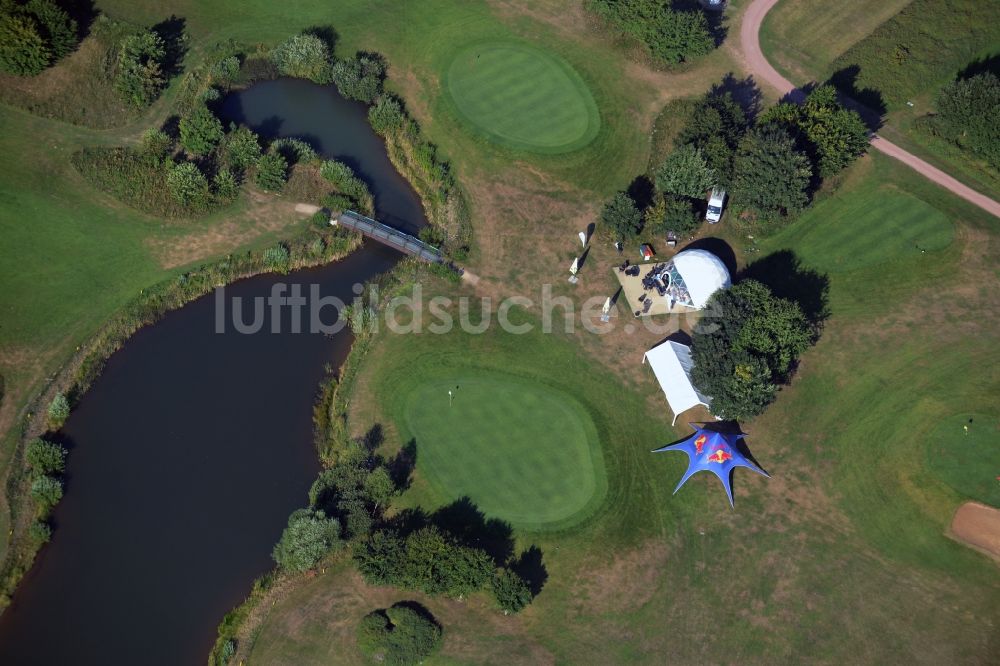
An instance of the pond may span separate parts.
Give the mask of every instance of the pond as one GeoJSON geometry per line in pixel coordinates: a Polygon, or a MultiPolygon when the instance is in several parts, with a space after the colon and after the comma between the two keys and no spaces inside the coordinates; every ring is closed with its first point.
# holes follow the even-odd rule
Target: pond
{"type": "MultiPolygon", "coordinates": [[[[267,326],[257,334],[216,333],[216,298],[208,294],[137,333],[107,364],[105,371],[79,403],[64,428],[70,450],[66,475],[66,495],[53,515],[54,533],[0,619],[0,664],[204,664],[223,615],[246,597],[253,579],[271,568],[270,553],[291,511],[307,504],[307,490],[319,468],[312,437],[311,409],[327,363],[339,368],[351,343],[349,329],[333,335],[290,332],[291,313],[283,311],[279,334],[267,326]]],[[[426,223],[418,196],[391,165],[381,139],[368,127],[365,106],[343,99],[334,89],[291,78],[257,84],[223,99],[218,113],[227,121],[243,122],[267,137],[292,136],[307,139],[321,154],[346,162],[370,185],[378,218],[412,231],[426,223]]],[[[319,296],[352,300],[354,286],[390,268],[401,256],[394,251],[366,242],[362,249],[342,261],[324,267],[242,280],[226,288],[225,299],[267,297],[276,283],[300,284],[308,300],[311,285],[319,285],[319,296]]],[[[323,312],[326,324],[335,319],[332,311],[323,312]]]]}

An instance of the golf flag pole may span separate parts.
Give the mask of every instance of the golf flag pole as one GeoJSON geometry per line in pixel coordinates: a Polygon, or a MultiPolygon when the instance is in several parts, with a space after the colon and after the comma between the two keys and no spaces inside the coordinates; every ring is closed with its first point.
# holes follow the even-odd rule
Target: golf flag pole
{"type": "Polygon", "coordinates": [[[453,394],[452,390],[449,389],[448,393],[449,397],[449,407],[453,406],[452,405],[453,398],[453,394]]]}
{"type": "Polygon", "coordinates": [[[586,232],[579,232],[579,237],[581,241],[582,246],[585,248],[587,243],[587,237],[586,232]]]}

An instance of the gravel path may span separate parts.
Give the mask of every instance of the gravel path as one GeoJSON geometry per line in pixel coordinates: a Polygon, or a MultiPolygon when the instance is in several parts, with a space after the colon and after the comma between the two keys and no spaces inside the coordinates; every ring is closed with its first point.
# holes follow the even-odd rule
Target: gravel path
{"type": "MultiPolygon", "coordinates": [[[[765,82],[797,102],[804,98],[804,94],[778,72],[774,68],[766,59],[761,49],[759,39],[759,31],[764,18],[779,0],[753,0],[745,12],[740,32],[740,49],[750,72],[760,81],[765,82]]],[[[873,135],[871,142],[873,148],[905,164],[935,183],[995,216],[1000,218],[1000,203],[970,188],[944,172],[878,135],[873,135]]]]}

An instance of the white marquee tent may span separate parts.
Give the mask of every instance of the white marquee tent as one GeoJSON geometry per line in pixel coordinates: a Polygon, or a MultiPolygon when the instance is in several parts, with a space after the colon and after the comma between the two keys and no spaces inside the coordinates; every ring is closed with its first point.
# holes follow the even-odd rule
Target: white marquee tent
{"type": "Polygon", "coordinates": [[[690,352],[690,347],[673,341],[668,341],[644,353],[643,363],[648,362],[663,390],[674,416],[674,424],[679,414],[698,405],[710,406],[711,399],[698,392],[691,380],[690,374],[693,363],[690,352]]]}
{"type": "Polygon", "coordinates": [[[704,308],[709,298],[716,290],[728,288],[731,284],[729,272],[721,259],[711,252],[700,249],[690,249],[679,252],[667,265],[665,271],[669,279],[668,297],[684,305],[700,309],[704,308]]]}

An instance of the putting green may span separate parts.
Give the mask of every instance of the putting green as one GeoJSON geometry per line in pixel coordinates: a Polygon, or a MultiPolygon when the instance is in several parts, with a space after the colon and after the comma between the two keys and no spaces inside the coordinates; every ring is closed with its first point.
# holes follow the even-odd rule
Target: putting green
{"type": "Polygon", "coordinates": [[[817,206],[802,215],[802,224],[795,227],[804,230],[796,244],[803,262],[810,267],[829,272],[847,272],[948,247],[953,238],[953,226],[947,216],[921,199],[893,187],[863,187],[832,200],[821,209],[817,206]]]}
{"type": "Polygon", "coordinates": [[[941,421],[928,440],[926,447],[928,466],[936,476],[963,496],[1000,508],[1000,421],[997,417],[981,414],[958,414],[941,421]]]}
{"type": "Polygon", "coordinates": [[[571,396],[553,388],[507,375],[489,373],[480,375],[434,380],[417,384],[403,400],[403,422],[417,446],[417,469],[439,493],[452,500],[467,496],[488,516],[500,518],[525,529],[553,529],[569,526],[590,515],[604,497],[607,486],[597,431],[584,407],[571,396]],[[454,396],[449,405],[449,389],[454,396]]]}
{"type": "Polygon", "coordinates": [[[563,153],[582,148],[596,137],[600,127],[600,118],[596,104],[585,83],[570,65],[557,56],[521,43],[504,41],[478,44],[461,50],[452,61],[446,74],[446,87],[460,117],[493,141],[513,148],[542,153],[563,153]]]}

